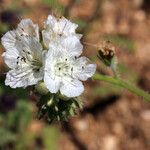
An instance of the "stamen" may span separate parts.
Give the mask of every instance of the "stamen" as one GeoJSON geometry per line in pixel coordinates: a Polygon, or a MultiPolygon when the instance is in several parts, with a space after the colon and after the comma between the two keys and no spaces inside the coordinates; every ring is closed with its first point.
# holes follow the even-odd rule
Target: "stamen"
{"type": "Polygon", "coordinates": [[[40,69],[39,68],[35,70],[37,71],[38,73],[40,69]]]}
{"type": "Polygon", "coordinates": [[[26,64],[26,59],[27,58],[23,57],[22,56],[21,61],[24,61],[26,64]]]}

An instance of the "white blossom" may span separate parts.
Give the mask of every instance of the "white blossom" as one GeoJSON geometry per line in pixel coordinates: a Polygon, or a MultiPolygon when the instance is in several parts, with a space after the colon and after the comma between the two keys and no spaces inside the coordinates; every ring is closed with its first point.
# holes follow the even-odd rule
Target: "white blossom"
{"type": "Polygon", "coordinates": [[[36,84],[38,81],[42,80],[43,76],[44,55],[41,44],[39,42],[39,35],[38,26],[32,23],[33,22],[29,19],[23,19],[19,24],[16,30],[10,31],[5,34],[2,38],[2,45],[4,46],[5,50],[3,54],[4,60],[7,65],[11,70],[7,73],[6,77],[5,84],[8,85],[13,88],[20,87],[25,87],[27,86],[36,84]]]}
{"type": "Polygon", "coordinates": [[[64,95],[68,97],[76,97],[80,95],[84,91],[84,87],[81,81],[85,81],[86,80],[94,74],[96,69],[96,65],[94,64],[89,64],[89,62],[88,58],[84,57],[79,57],[82,51],[83,47],[81,44],[79,39],[75,36],[71,36],[62,40],[59,44],[57,43],[53,43],[50,45],[49,50],[46,56],[45,69],[44,81],[47,87],[50,91],[52,93],[57,93],[59,90],[63,96],[64,95]]]}
{"type": "Polygon", "coordinates": [[[68,20],[64,17],[57,18],[51,15],[49,15],[47,21],[46,19],[44,30],[42,32],[43,37],[43,41],[46,47],[48,48],[50,46],[48,45],[54,42],[57,42],[58,39],[63,38],[70,36],[75,36],[79,38],[79,39],[83,36],[80,34],[76,34],[76,32],[75,31],[78,26],[77,24],[73,23],[72,22],[68,20]]]}
{"type": "Polygon", "coordinates": [[[10,69],[6,76],[5,84],[13,88],[20,87],[24,87],[37,84],[39,81],[44,79],[45,84],[51,93],[56,93],[60,91],[62,95],[69,97],[76,97],[80,95],[84,91],[84,87],[81,81],[84,81],[91,77],[95,72],[96,68],[96,64],[91,64],[88,58],[84,57],[80,57],[82,52],[83,48],[82,44],[80,43],[81,35],[76,33],[75,29],[79,26],[71,22],[63,17],[59,18],[49,15],[45,23],[45,27],[42,33],[43,38],[43,42],[47,49],[47,51],[44,51],[40,43],[39,34],[39,29],[38,25],[34,24],[30,19],[23,19],[18,25],[16,29],[8,32],[2,37],[2,44],[6,51],[3,54],[4,60],[7,65],[10,69]]]}

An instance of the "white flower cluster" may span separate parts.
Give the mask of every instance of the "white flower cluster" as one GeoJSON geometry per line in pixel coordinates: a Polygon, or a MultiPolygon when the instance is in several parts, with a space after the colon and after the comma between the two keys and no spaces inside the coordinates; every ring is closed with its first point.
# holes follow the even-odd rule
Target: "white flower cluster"
{"type": "Polygon", "coordinates": [[[2,44],[6,50],[3,54],[4,60],[7,65],[11,70],[7,73],[6,77],[5,84],[13,88],[21,87],[25,87],[36,84],[43,79],[45,84],[51,93],[57,93],[59,90],[62,95],[69,97],[75,97],[80,95],[84,91],[84,87],[81,81],[85,81],[95,73],[96,68],[96,64],[90,64],[88,58],[84,57],[78,57],[81,55],[83,48],[82,44],[80,42],[82,35],[76,33],[75,29],[79,26],[71,22],[63,17],[59,18],[49,15],[45,23],[44,28],[42,32],[42,39],[40,39],[39,33],[39,29],[38,25],[34,24],[30,19],[23,19],[18,25],[16,29],[8,32],[2,37],[2,44]],[[45,48],[42,47],[41,40],[45,48]]]}

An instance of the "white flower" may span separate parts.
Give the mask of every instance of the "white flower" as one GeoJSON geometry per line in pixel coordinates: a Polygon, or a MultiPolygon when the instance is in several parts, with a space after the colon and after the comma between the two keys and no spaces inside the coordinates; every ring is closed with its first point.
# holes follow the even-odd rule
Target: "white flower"
{"type": "Polygon", "coordinates": [[[64,17],[58,18],[53,17],[55,16],[49,15],[48,18],[45,23],[45,28],[42,32],[43,37],[43,41],[46,47],[48,48],[50,43],[55,42],[58,40],[58,39],[67,37],[72,35],[78,37],[79,39],[83,36],[79,34],[75,34],[77,33],[75,31],[78,26],[77,24],[71,22],[64,17]]]}
{"type": "Polygon", "coordinates": [[[63,40],[61,40],[61,43],[52,43],[46,56],[45,69],[44,81],[47,87],[50,91],[52,93],[57,93],[60,89],[61,94],[62,94],[68,97],[76,97],[80,95],[84,90],[84,87],[81,81],[85,81],[86,80],[94,74],[96,69],[96,65],[94,64],[89,64],[89,60],[85,57],[79,57],[82,51],[82,46],[79,39],[75,36],[71,36],[71,37],[66,38],[63,40]]]}
{"type": "Polygon", "coordinates": [[[44,82],[51,93],[56,93],[60,91],[62,95],[69,97],[76,97],[80,95],[84,91],[84,87],[81,81],[85,81],[95,73],[96,68],[96,64],[90,64],[88,58],[84,57],[78,57],[81,55],[83,47],[80,41],[81,35],[76,33],[75,31],[78,25],[75,24],[63,17],[61,18],[56,18],[50,15],[49,15],[47,20],[45,24],[45,29],[42,31],[43,41],[48,50],[47,53],[43,49],[39,39],[39,29],[38,25],[34,24],[30,19],[25,19],[20,22],[16,30],[8,31],[2,38],[2,44],[6,50],[3,54],[4,60],[7,65],[11,70],[7,73],[6,77],[5,84],[13,88],[20,87],[25,87],[36,84],[44,78],[44,82]]]}
{"type": "Polygon", "coordinates": [[[44,53],[41,45],[39,42],[39,35],[38,26],[32,23],[31,19],[26,19],[21,21],[16,30],[10,31],[5,34],[2,38],[2,44],[6,50],[3,54],[4,60],[7,65],[7,66],[12,69],[7,73],[6,77],[5,84],[8,85],[13,88],[20,87],[27,87],[27,86],[36,84],[38,81],[42,80],[43,76],[43,75],[44,53]]]}

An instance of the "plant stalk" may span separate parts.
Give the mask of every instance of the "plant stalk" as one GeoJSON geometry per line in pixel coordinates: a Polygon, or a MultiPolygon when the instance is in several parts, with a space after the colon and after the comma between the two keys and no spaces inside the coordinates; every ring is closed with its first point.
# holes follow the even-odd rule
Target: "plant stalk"
{"type": "Polygon", "coordinates": [[[92,79],[97,80],[105,81],[112,84],[122,87],[137,95],[138,96],[143,97],[146,101],[150,101],[150,94],[149,94],[143,90],[123,80],[119,78],[110,77],[105,75],[103,75],[96,73],[92,78],[92,79]]]}

